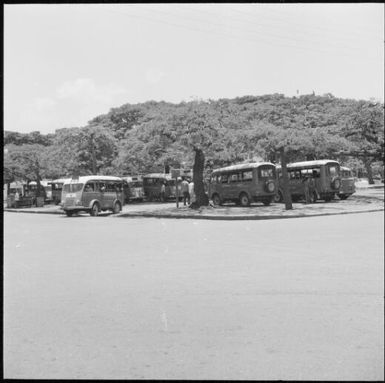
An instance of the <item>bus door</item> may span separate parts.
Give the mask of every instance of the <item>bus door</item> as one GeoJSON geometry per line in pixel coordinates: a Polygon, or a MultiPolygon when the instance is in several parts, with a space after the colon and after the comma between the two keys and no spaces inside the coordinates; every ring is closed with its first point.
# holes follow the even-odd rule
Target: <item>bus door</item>
{"type": "Polygon", "coordinates": [[[322,188],[321,179],[321,173],[320,168],[313,168],[312,171],[312,175],[314,182],[315,188],[318,194],[322,188]]]}
{"type": "Polygon", "coordinates": [[[101,205],[101,209],[106,209],[107,207],[107,203],[108,199],[107,194],[107,182],[103,181],[99,181],[95,183],[96,185],[97,197],[96,197],[99,201],[101,205]]]}
{"type": "Polygon", "coordinates": [[[122,197],[121,193],[116,182],[108,181],[106,183],[106,189],[104,193],[103,194],[103,204],[106,209],[109,209],[113,207],[113,204],[116,199],[118,199],[121,201],[122,197]]]}
{"type": "Polygon", "coordinates": [[[221,174],[220,178],[221,190],[222,188],[220,195],[221,193],[221,198],[224,199],[231,198],[231,187],[229,181],[229,174],[221,174]]]}
{"type": "Polygon", "coordinates": [[[96,182],[92,181],[88,181],[84,187],[82,195],[82,204],[85,208],[89,206],[91,201],[95,199],[96,199],[100,200],[96,182]]]}
{"type": "Polygon", "coordinates": [[[237,198],[240,193],[240,191],[242,187],[242,173],[238,172],[240,173],[234,173],[229,175],[229,181],[228,179],[229,184],[228,188],[229,196],[237,198]]]}

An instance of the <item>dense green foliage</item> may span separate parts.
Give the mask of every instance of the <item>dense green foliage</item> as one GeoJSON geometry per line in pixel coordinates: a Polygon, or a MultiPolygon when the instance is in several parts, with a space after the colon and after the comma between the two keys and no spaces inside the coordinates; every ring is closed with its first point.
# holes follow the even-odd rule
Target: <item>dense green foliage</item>
{"type": "Polygon", "coordinates": [[[280,149],[285,148],[288,161],[304,160],[325,158],[336,159],[355,168],[363,165],[368,169],[384,160],[384,105],[379,103],[336,98],[329,94],[324,96],[306,95],[299,97],[286,97],[280,94],[257,96],[248,96],[230,99],[184,102],[177,104],[150,101],[145,103],[133,105],[128,104],[112,109],[106,114],[95,117],[87,126],[61,129],[52,134],[4,132],[4,181],[8,182],[14,179],[43,177],[52,178],[71,175],[75,172],[86,175],[91,173],[122,175],[160,171],[167,165],[174,167],[192,167],[198,151],[204,155],[204,172],[217,167],[245,160],[260,159],[277,161],[280,149]]]}

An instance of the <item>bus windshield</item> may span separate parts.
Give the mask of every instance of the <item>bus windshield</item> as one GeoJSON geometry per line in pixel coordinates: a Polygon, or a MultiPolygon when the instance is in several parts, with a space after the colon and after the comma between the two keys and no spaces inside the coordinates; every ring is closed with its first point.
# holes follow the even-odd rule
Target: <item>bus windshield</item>
{"type": "Polygon", "coordinates": [[[329,164],[328,167],[330,176],[337,176],[339,172],[339,170],[338,172],[339,168],[338,165],[334,164],[329,164]]]}
{"type": "Polygon", "coordinates": [[[260,178],[264,178],[275,177],[275,168],[273,167],[260,167],[259,170],[259,176],[260,178]]]}
{"type": "Polygon", "coordinates": [[[84,184],[82,183],[75,183],[71,184],[65,184],[63,187],[63,191],[69,193],[73,193],[78,192],[82,190],[84,184]]]}

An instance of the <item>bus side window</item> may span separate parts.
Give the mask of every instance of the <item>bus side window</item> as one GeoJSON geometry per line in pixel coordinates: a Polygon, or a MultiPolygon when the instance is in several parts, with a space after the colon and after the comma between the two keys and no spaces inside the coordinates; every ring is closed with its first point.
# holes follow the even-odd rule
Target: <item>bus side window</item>
{"type": "Polygon", "coordinates": [[[122,184],[118,182],[117,183],[116,182],[114,186],[115,192],[116,192],[118,193],[122,191],[122,184]]]}
{"type": "Polygon", "coordinates": [[[313,169],[312,173],[313,177],[314,178],[318,178],[320,177],[320,173],[319,169],[313,169]]]}
{"type": "Polygon", "coordinates": [[[252,171],[244,171],[246,172],[242,172],[242,180],[245,181],[251,181],[252,179],[252,171]]]}
{"type": "Polygon", "coordinates": [[[223,174],[221,177],[221,183],[228,183],[228,176],[227,174],[223,174]]]}
{"type": "Polygon", "coordinates": [[[336,166],[332,165],[330,166],[329,167],[329,172],[330,176],[333,176],[338,175],[338,170],[336,166]]]}
{"type": "Polygon", "coordinates": [[[238,182],[238,173],[234,174],[231,174],[230,177],[230,181],[231,183],[238,182]]]}
{"type": "Polygon", "coordinates": [[[84,189],[85,192],[93,192],[94,190],[94,183],[90,183],[92,182],[88,183],[87,183],[84,189]]]}

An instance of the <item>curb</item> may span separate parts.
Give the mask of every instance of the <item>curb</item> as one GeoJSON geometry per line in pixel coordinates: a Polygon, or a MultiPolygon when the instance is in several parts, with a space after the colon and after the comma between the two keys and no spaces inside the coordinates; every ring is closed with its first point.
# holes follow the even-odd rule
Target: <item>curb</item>
{"type": "MultiPolygon", "coordinates": [[[[250,215],[191,215],[162,214],[162,213],[157,214],[142,212],[144,213],[122,213],[115,215],[109,215],[113,218],[136,218],[143,217],[141,218],[176,219],[195,219],[218,220],[263,220],[280,219],[299,218],[312,217],[336,215],[367,213],[384,211],[384,208],[378,208],[376,209],[354,211],[348,211],[313,214],[295,214],[286,216],[278,215],[266,215],[262,216],[250,215]]],[[[27,210],[23,210],[8,208],[3,209],[3,211],[18,213],[66,215],[61,211],[45,211],[27,210]]]]}
{"type": "Polygon", "coordinates": [[[356,214],[363,213],[367,213],[384,211],[383,207],[382,209],[373,209],[362,211],[355,211],[332,213],[310,214],[299,214],[287,216],[268,215],[264,216],[247,216],[243,215],[237,216],[204,216],[200,215],[192,216],[178,216],[170,214],[159,215],[155,215],[147,213],[140,214],[138,213],[123,213],[112,217],[117,218],[136,218],[140,217],[145,218],[155,218],[162,219],[160,218],[171,219],[195,219],[218,220],[263,220],[280,219],[299,218],[314,217],[336,215],[356,214]]]}
{"type": "Polygon", "coordinates": [[[20,209],[4,208],[3,211],[17,213],[23,213],[42,214],[64,214],[64,212],[58,211],[42,211],[30,210],[20,209]]]}

